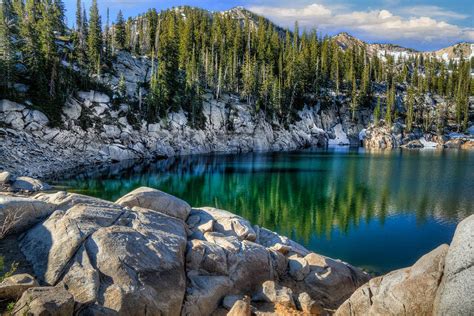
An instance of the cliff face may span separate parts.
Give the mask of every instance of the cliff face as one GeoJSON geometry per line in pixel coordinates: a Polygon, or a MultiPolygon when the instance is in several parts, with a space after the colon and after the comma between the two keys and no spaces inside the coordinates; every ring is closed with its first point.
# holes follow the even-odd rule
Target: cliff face
{"type": "Polygon", "coordinates": [[[92,163],[184,154],[218,152],[279,151],[296,149],[313,146],[325,146],[329,143],[349,145],[351,141],[356,144],[359,131],[363,128],[363,124],[352,124],[348,119],[350,111],[338,112],[335,105],[324,109],[318,106],[301,110],[295,123],[285,126],[275,121],[270,121],[261,114],[253,114],[250,106],[239,102],[234,96],[226,95],[215,101],[211,95],[204,95],[204,113],[205,123],[202,129],[192,129],[184,112],[171,113],[167,119],[159,123],[151,124],[141,121],[131,123],[129,119],[134,115],[128,104],[112,105],[107,95],[94,91],[78,92],[76,97],[69,99],[64,108],[62,126],[54,128],[48,127],[48,120],[40,111],[28,109],[23,105],[6,100],[1,100],[0,117],[1,157],[0,168],[24,175],[41,176],[51,175],[56,172],[92,163]]]}
{"type": "Polygon", "coordinates": [[[0,169],[8,170],[15,173],[36,176],[44,176],[83,165],[101,162],[182,154],[220,152],[272,151],[289,150],[312,146],[326,146],[330,137],[337,137],[347,143],[348,138],[343,130],[356,131],[362,127],[345,124],[344,114],[339,115],[331,109],[308,108],[298,113],[299,118],[295,123],[285,127],[275,122],[270,122],[261,115],[253,115],[250,106],[241,103],[232,96],[225,96],[218,102],[209,95],[205,96],[204,107],[205,126],[201,129],[190,128],[187,117],[183,112],[171,113],[167,120],[154,124],[149,124],[144,121],[130,123],[128,119],[132,114],[128,105],[113,106],[107,95],[97,92],[79,92],[77,96],[69,99],[64,108],[62,126],[54,128],[48,127],[48,120],[40,111],[28,109],[23,105],[6,100],[1,100],[0,115],[1,158],[0,169]]]}

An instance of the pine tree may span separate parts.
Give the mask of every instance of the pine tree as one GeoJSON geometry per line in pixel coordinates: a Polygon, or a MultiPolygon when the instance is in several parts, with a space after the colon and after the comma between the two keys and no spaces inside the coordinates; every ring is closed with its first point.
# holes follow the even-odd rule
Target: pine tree
{"type": "Polygon", "coordinates": [[[355,74],[353,73],[352,77],[352,81],[351,85],[352,89],[351,96],[351,106],[352,118],[353,122],[355,118],[355,113],[358,107],[358,103],[359,101],[358,99],[357,82],[355,78],[355,74]]]}
{"type": "Polygon", "coordinates": [[[89,25],[89,29],[87,41],[88,45],[88,56],[92,66],[91,70],[99,74],[101,65],[102,39],[102,28],[101,19],[98,8],[97,4],[97,0],[93,0],[90,10],[89,25]]]}
{"type": "Polygon", "coordinates": [[[390,127],[392,126],[392,113],[395,102],[395,87],[393,83],[391,87],[387,92],[387,103],[385,117],[385,124],[390,127]]]}
{"type": "Polygon", "coordinates": [[[80,33],[82,29],[82,25],[83,21],[82,14],[81,0],[77,0],[76,5],[76,22],[75,29],[77,33],[80,33]]]}
{"type": "Polygon", "coordinates": [[[407,107],[406,124],[406,128],[408,132],[411,132],[413,128],[414,118],[414,92],[412,87],[408,87],[407,100],[407,107]]]}
{"type": "Polygon", "coordinates": [[[106,21],[106,23],[104,33],[104,38],[105,54],[104,58],[106,62],[108,61],[111,55],[111,37],[109,23],[109,8],[107,8],[106,21]]]}
{"type": "Polygon", "coordinates": [[[377,126],[378,126],[380,119],[381,106],[380,101],[380,96],[377,100],[377,104],[374,110],[373,117],[374,125],[377,126]]]}
{"type": "Polygon", "coordinates": [[[0,77],[0,97],[7,97],[9,94],[9,90],[14,79],[13,65],[14,63],[14,50],[13,39],[12,41],[14,22],[12,8],[10,2],[6,0],[0,3],[0,73],[3,73],[0,77]]]}
{"type": "Polygon", "coordinates": [[[121,98],[125,98],[127,93],[126,86],[125,78],[123,74],[123,72],[120,77],[120,79],[118,84],[117,91],[120,97],[121,98]]]}
{"type": "Polygon", "coordinates": [[[115,46],[120,50],[125,48],[126,42],[126,37],[125,22],[122,11],[120,10],[119,10],[116,21],[115,28],[115,46]]]}

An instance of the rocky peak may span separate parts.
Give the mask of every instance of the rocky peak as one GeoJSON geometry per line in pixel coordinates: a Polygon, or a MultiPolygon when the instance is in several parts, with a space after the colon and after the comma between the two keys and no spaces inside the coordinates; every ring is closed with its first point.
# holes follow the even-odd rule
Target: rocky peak
{"type": "Polygon", "coordinates": [[[361,48],[366,46],[368,44],[363,41],[353,36],[346,32],[342,32],[333,37],[333,38],[340,47],[344,50],[352,48],[357,47],[361,48]]]}
{"type": "Polygon", "coordinates": [[[424,53],[428,56],[433,56],[437,58],[446,61],[453,60],[458,60],[462,57],[468,59],[474,57],[474,43],[462,42],[436,51],[424,53]]]}

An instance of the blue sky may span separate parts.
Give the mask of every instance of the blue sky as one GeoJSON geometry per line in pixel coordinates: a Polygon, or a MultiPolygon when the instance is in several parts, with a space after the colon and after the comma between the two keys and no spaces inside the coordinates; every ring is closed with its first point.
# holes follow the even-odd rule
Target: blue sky
{"type": "MultiPolygon", "coordinates": [[[[230,1],[190,0],[120,0],[116,1],[108,0],[98,0],[104,23],[106,8],[110,9],[111,20],[114,20],[120,8],[126,17],[133,16],[152,8],[159,10],[181,5],[187,5],[196,6],[210,10],[217,11],[229,9],[235,6],[242,6],[266,17],[284,27],[293,27],[294,21],[298,20],[301,27],[311,28],[315,27],[323,34],[333,35],[345,31],[366,41],[392,43],[421,50],[432,50],[442,48],[463,41],[474,42],[474,0],[384,0],[380,1],[370,0],[296,0],[290,1],[272,0],[234,0],[230,1]]],[[[74,23],[76,0],[65,0],[69,25],[74,23]]],[[[91,0],[85,0],[85,6],[89,7],[91,0]]]]}

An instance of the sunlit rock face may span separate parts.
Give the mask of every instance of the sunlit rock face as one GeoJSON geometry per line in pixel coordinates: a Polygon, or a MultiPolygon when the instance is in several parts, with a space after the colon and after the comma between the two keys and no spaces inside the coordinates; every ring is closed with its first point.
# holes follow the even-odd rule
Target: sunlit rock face
{"type": "Polygon", "coordinates": [[[114,203],[82,195],[63,192],[39,194],[30,199],[0,200],[1,205],[15,203],[18,207],[9,211],[14,212],[36,205],[45,209],[42,219],[29,225],[20,225],[11,234],[23,234],[18,245],[41,286],[33,282],[31,286],[16,287],[20,299],[14,310],[21,312],[26,305],[34,311],[48,311],[55,301],[63,316],[79,312],[96,314],[106,311],[122,314],[208,315],[223,307],[222,302],[227,295],[227,309],[246,309],[264,304],[268,308],[284,308],[290,311],[322,311],[326,308],[335,308],[359,286],[369,280],[369,275],[349,264],[312,253],[294,241],[258,226],[254,226],[244,218],[224,210],[205,207],[191,209],[186,202],[158,190],[142,187],[131,192],[114,203]],[[238,297],[230,302],[230,296],[238,297]]]}

